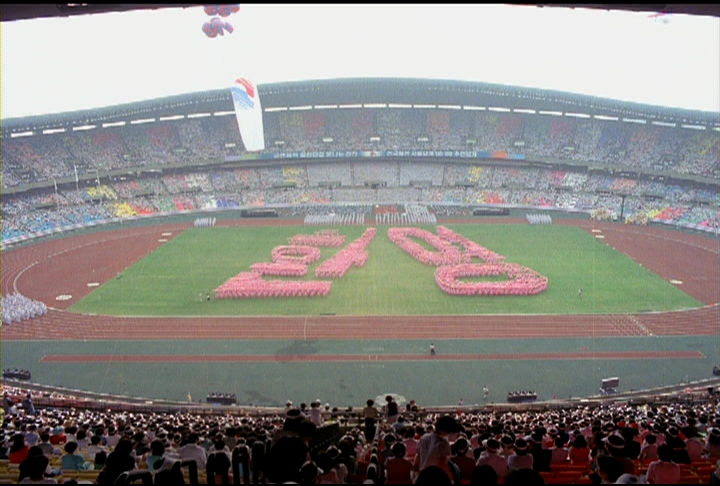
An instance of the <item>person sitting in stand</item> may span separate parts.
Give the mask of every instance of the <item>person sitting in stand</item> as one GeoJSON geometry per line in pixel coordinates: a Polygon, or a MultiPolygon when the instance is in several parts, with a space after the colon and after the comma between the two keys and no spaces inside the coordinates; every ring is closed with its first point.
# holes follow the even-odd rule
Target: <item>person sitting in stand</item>
{"type": "Polygon", "coordinates": [[[412,482],[411,474],[412,468],[412,462],[406,458],[406,445],[402,442],[396,442],[392,447],[392,456],[387,460],[385,464],[386,484],[408,484],[412,482]]]}
{"type": "Polygon", "coordinates": [[[61,458],[61,465],[63,470],[76,470],[80,471],[90,469],[90,464],[86,462],[84,457],[75,453],[77,450],[77,442],[67,442],[64,447],[65,454],[61,458]]]}

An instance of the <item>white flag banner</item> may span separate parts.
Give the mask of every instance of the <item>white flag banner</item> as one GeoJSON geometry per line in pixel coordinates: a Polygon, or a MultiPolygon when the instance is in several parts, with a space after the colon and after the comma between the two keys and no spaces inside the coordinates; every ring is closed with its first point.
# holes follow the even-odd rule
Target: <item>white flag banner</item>
{"type": "Polygon", "coordinates": [[[232,85],[231,90],[238,126],[242,140],[246,150],[250,152],[265,150],[264,132],[262,114],[262,109],[259,94],[255,85],[251,82],[244,78],[238,78],[232,85]]]}

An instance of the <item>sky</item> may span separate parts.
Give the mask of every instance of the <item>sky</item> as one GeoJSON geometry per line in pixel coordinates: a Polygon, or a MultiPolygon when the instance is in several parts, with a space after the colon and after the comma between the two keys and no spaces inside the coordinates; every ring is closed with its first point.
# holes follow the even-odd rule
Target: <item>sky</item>
{"type": "Polygon", "coordinates": [[[549,89],[661,106],[720,112],[720,18],[672,14],[660,22],[647,13],[503,5],[280,5],[241,4],[240,11],[227,19],[234,26],[234,33],[210,39],[202,31],[202,24],[210,19],[200,7],[87,15],[1,23],[1,119],[102,107],[218,88],[228,88],[234,79],[244,76],[257,84],[318,79],[388,77],[462,80],[549,89]]]}

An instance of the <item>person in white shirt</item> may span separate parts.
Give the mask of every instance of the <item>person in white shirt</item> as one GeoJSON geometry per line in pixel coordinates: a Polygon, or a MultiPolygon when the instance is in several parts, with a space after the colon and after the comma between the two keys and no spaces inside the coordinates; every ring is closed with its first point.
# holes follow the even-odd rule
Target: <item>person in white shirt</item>
{"type": "Polygon", "coordinates": [[[493,468],[499,477],[503,476],[507,470],[507,461],[505,457],[499,454],[500,444],[496,439],[490,438],[485,441],[485,451],[481,452],[476,463],[476,466],[487,465],[493,468]]]}
{"type": "Polygon", "coordinates": [[[193,432],[189,434],[187,444],[180,448],[179,457],[181,461],[192,460],[196,462],[199,472],[205,469],[207,458],[207,453],[205,449],[197,444],[199,439],[198,434],[193,432]]]}
{"type": "Polygon", "coordinates": [[[121,437],[117,433],[115,427],[110,427],[107,432],[107,434],[103,437],[105,441],[106,446],[110,449],[114,449],[121,437]]]}
{"type": "Polygon", "coordinates": [[[107,453],[106,448],[100,445],[101,437],[97,435],[93,435],[90,440],[90,444],[87,448],[83,453],[86,458],[92,461],[95,457],[97,453],[103,451],[107,453]]]}
{"type": "Polygon", "coordinates": [[[309,420],[316,425],[319,426],[323,423],[321,404],[319,401],[315,401],[310,404],[309,420]]]}

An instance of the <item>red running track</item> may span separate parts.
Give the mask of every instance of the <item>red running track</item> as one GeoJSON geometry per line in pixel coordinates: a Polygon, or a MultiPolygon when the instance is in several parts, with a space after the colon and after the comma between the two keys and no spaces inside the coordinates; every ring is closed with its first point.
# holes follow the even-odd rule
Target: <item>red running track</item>
{"type": "Polygon", "coordinates": [[[466,361],[529,360],[589,360],[662,359],[706,359],[705,355],[698,351],[659,351],[655,352],[594,352],[513,354],[441,354],[433,356],[425,354],[419,355],[386,354],[372,355],[47,355],[42,358],[40,362],[53,363],[98,363],[119,362],[123,363],[215,362],[351,362],[446,361],[466,361]]]}

